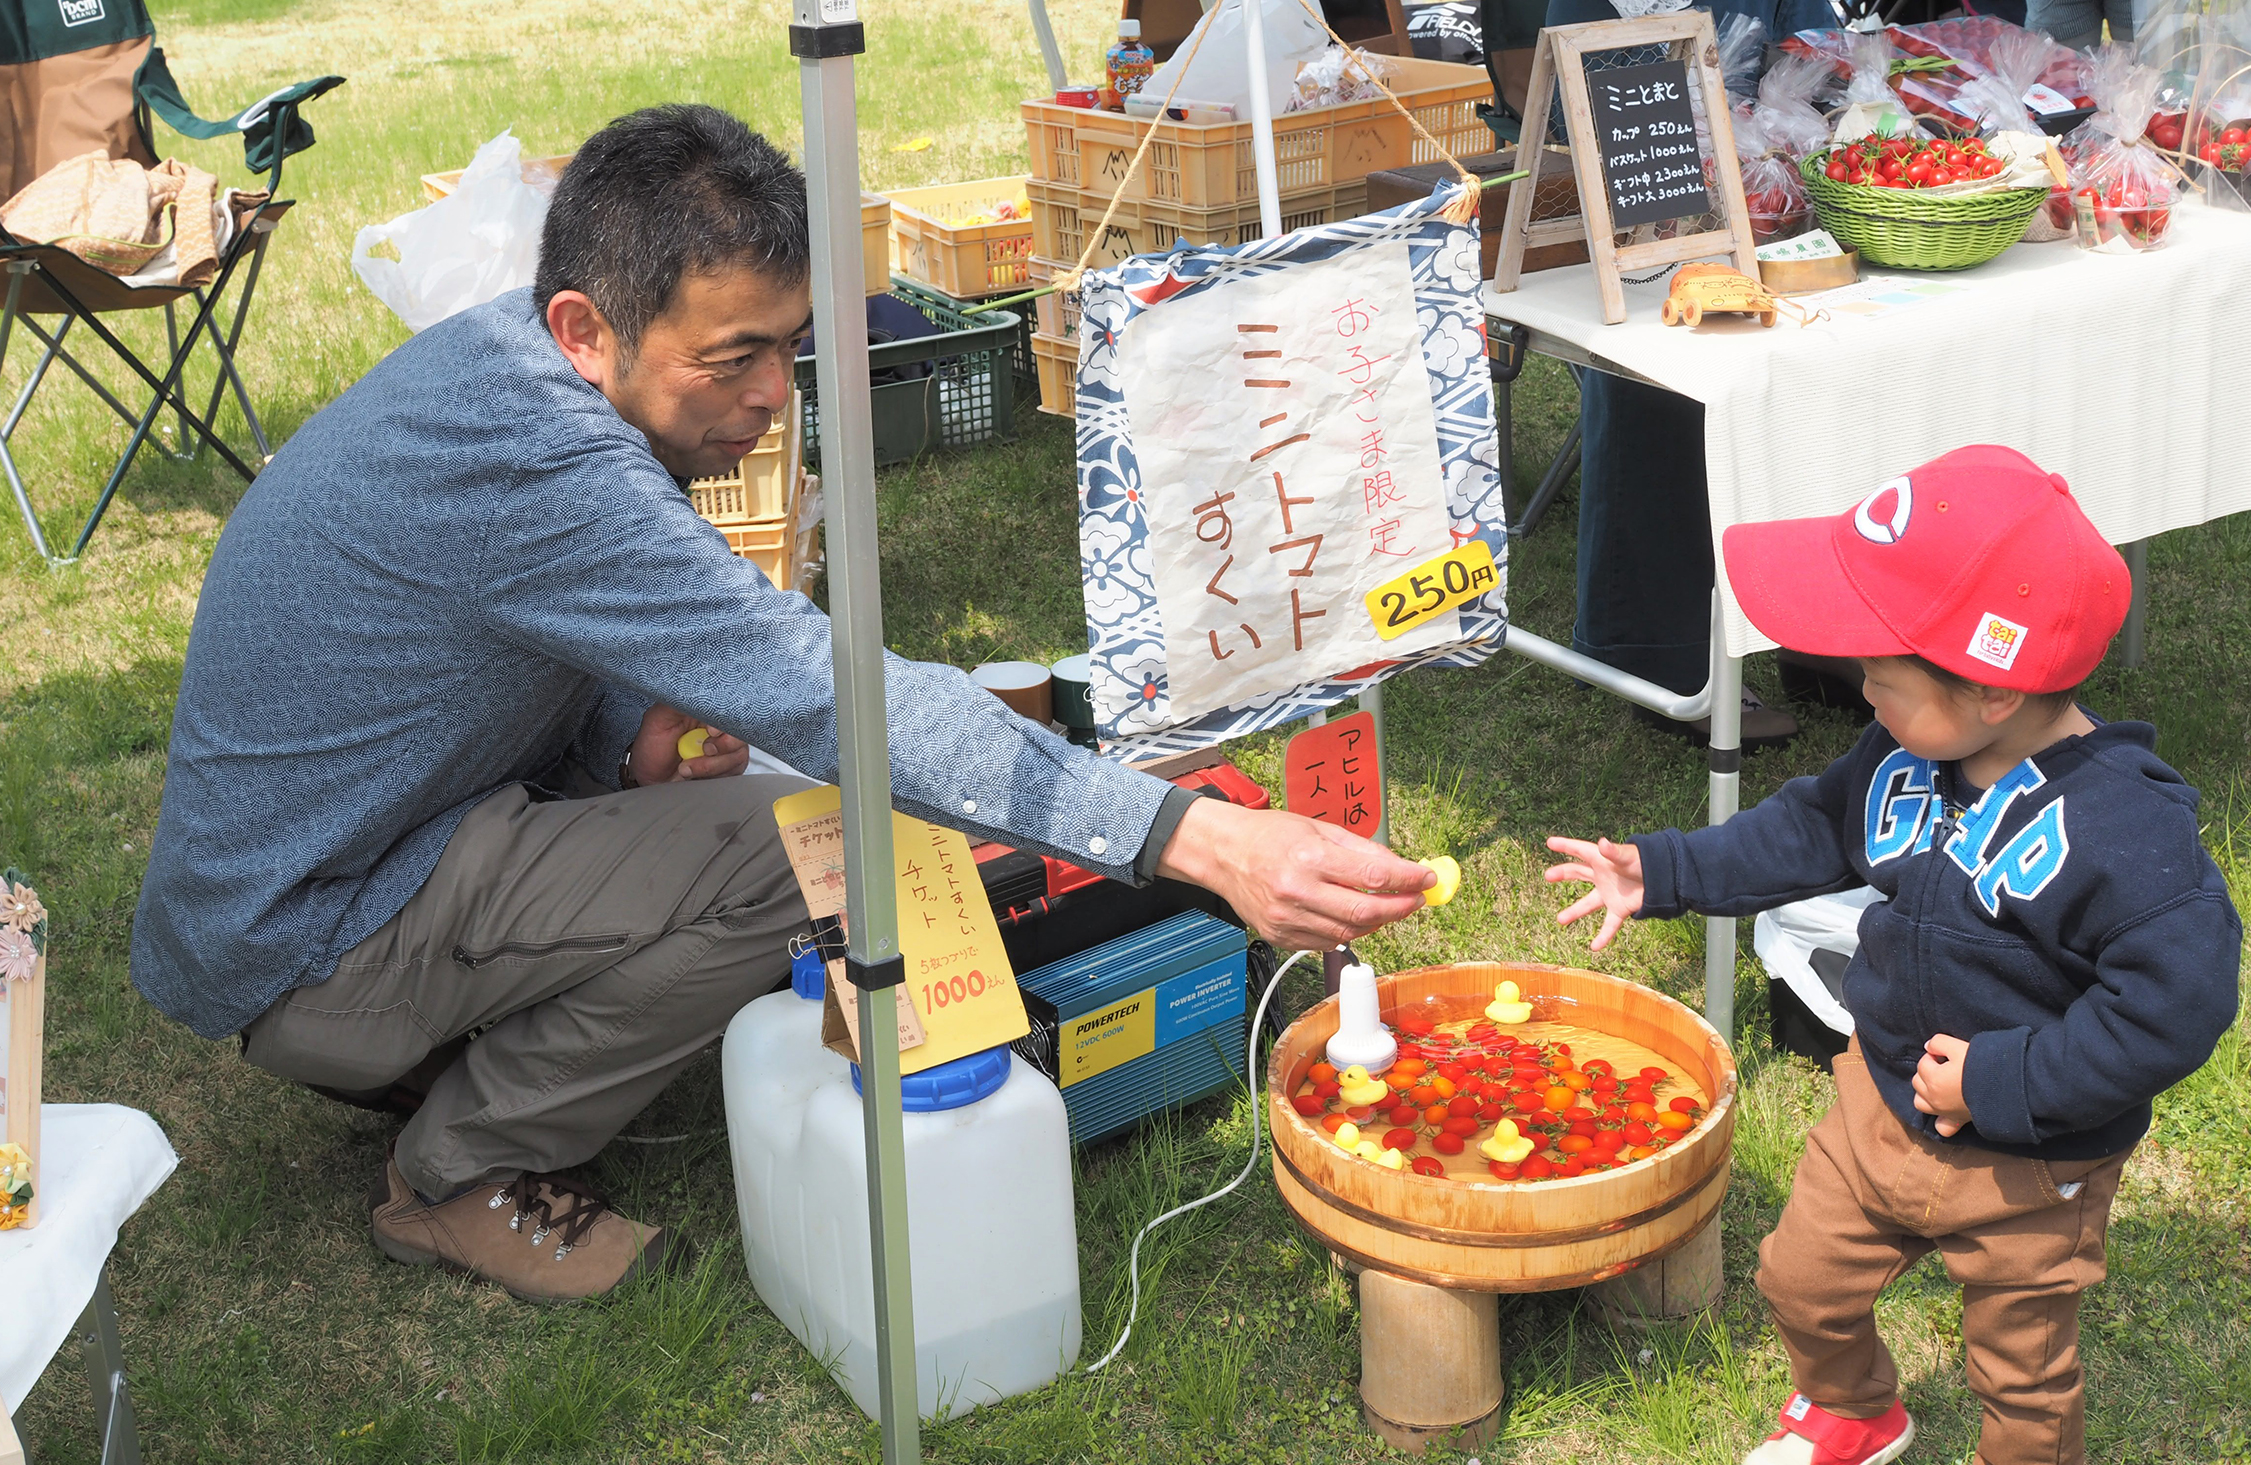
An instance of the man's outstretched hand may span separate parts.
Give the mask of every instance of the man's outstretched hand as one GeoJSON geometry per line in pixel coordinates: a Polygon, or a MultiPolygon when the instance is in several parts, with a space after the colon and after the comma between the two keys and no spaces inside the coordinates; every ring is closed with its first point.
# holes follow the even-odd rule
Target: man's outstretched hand
{"type": "Polygon", "coordinates": [[[702,756],[682,760],[678,745],[683,735],[705,724],[664,704],[652,704],[646,711],[630,750],[627,768],[630,786],[649,786],[661,783],[742,774],[748,763],[748,747],[742,740],[710,728],[702,756]]]}
{"type": "Polygon", "coordinates": [[[1582,881],[1591,883],[1595,888],[1558,914],[1558,924],[1569,924],[1599,909],[1605,911],[1604,922],[1591,944],[1591,950],[1602,950],[1612,941],[1624,922],[1641,909],[1644,893],[1641,859],[1638,848],[1630,844],[1620,845],[1606,838],[1591,843],[1557,836],[1548,839],[1547,848],[1568,858],[1568,862],[1550,867],[1544,874],[1547,882],[1582,881]]]}
{"type": "Polygon", "coordinates": [[[1328,949],[1411,914],[1426,904],[1421,893],[1438,879],[1430,869],[1400,857],[1365,838],[1300,815],[1247,809],[1212,798],[1199,798],[1182,818],[1160,858],[1158,874],[1198,885],[1219,894],[1250,927],[1281,950],[1328,949]]]}

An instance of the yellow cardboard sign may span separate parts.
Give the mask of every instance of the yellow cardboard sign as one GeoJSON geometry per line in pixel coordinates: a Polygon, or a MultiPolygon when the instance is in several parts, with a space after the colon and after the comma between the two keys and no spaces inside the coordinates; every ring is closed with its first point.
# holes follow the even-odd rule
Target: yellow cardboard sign
{"type": "MultiPolygon", "coordinates": [[[[902,1073],[912,1073],[1004,1044],[1028,1034],[1030,1022],[966,839],[960,833],[893,811],[893,837],[900,945],[906,971],[898,992],[902,1073]]],[[[824,786],[778,799],[773,807],[785,846],[812,916],[842,915],[845,904],[840,790],[824,786]]],[[[838,1002],[853,1054],[858,1050],[857,1001],[838,1002]]],[[[831,963],[831,997],[851,997],[839,987],[842,963],[831,963]]]]}
{"type": "Polygon", "coordinates": [[[1392,640],[1441,615],[1500,587],[1490,547],[1481,540],[1470,540],[1444,555],[1431,560],[1369,591],[1364,601],[1380,638],[1392,640]]]}
{"type": "Polygon", "coordinates": [[[1062,1025],[1058,1046],[1058,1087],[1066,1087],[1153,1052],[1155,1045],[1155,990],[1152,986],[1099,1010],[1085,1014],[1062,1025]]]}

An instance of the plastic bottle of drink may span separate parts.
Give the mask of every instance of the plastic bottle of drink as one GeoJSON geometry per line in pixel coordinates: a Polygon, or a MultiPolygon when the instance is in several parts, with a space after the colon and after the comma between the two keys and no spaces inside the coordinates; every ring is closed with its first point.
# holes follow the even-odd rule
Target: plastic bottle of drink
{"type": "Polygon", "coordinates": [[[1118,23],[1118,41],[1105,53],[1106,82],[1103,94],[1103,107],[1112,110],[1122,110],[1124,96],[1138,93],[1155,69],[1155,58],[1152,50],[1140,41],[1141,26],[1139,20],[1121,19],[1118,23]]]}

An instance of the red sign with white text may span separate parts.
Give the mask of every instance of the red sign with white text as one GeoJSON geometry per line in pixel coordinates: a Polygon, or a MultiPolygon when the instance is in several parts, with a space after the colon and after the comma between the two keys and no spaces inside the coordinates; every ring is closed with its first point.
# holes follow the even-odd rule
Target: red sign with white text
{"type": "Polygon", "coordinates": [[[1373,714],[1361,711],[1293,735],[1285,748],[1285,798],[1289,810],[1372,838],[1381,821],[1383,792],[1376,754],[1377,744],[1373,714]]]}

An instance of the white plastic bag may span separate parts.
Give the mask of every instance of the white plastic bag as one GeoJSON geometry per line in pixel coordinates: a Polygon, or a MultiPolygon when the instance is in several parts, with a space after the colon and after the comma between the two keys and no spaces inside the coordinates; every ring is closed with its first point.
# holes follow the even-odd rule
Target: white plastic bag
{"type": "Polygon", "coordinates": [[[480,147],[452,194],[422,209],[357,231],[351,263],[368,288],[417,332],[509,290],[533,283],[548,196],[522,179],[520,142],[507,130],[480,147]],[[387,243],[395,254],[395,259],[374,252],[387,243]]]}
{"type": "MultiPolygon", "coordinates": [[[[1167,62],[1157,68],[1142,88],[1142,94],[1160,100],[1170,95],[1199,102],[1233,104],[1239,117],[1249,117],[1248,55],[1242,3],[1223,3],[1206,12],[1167,62]],[[1209,29],[1210,33],[1198,47],[1196,38],[1209,29]],[[1193,65],[1185,65],[1193,49],[1193,65]]],[[[1330,44],[1324,26],[1297,0],[1255,0],[1260,6],[1270,103],[1278,115],[1291,95],[1300,64],[1316,60],[1330,44]]]]}
{"type": "Polygon", "coordinates": [[[1817,948],[1848,957],[1857,952],[1859,921],[1868,906],[1884,898],[1870,886],[1850,890],[1797,902],[1758,914],[1754,927],[1754,950],[1771,977],[1782,980],[1815,1017],[1841,1036],[1853,1031],[1852,1017],[1812,964],[1817,948]]]}

